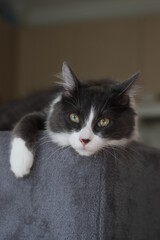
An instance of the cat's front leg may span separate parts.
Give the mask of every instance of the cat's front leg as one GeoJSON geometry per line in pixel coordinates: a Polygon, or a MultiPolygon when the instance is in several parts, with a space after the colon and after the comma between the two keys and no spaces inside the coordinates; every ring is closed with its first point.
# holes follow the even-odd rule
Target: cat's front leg
{"type": "Polygon", "coordinates": [[[27,115],[22,118],[13,129],[12,138],[11,148],[10,159],[10,164],[12,172],[14,173],[16,177],[22,177],[30,173],[30,170],[33,164],[34,160],[35,147],[37,139],[37,135],[39,130],[44,128],[45,117],[44,113],[39,112],[35,112],[27,115]]]}

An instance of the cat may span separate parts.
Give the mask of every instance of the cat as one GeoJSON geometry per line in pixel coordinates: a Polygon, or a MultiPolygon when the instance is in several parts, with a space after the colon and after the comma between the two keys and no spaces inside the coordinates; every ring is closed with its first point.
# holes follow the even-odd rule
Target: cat
{"type": "Polygon", "coordinates": [[[8,107],[0,109],[1,118],[0,123],[0,130],[13,129],[12,134],[10,158],[10,162],[11,170],[17,178],[22,177],[29,174],[34,161],[35,147],[39,130],[45,129],[53,142],[62,147],[70,146],[79,154],[83,156],[90,156],[107,147],[114,146],[124,146],[133,140],[136,140],[138,136],[137,125],[137,114],[135,109],[134,94],[134,85],[140,73],[136,73],[127,80],[121,83],[113,80],[108,79],[100,80],[80,81],[66,62],[63,62],[61,78],[62,78],[61,86],[54,88],[49,91],[41,93],[35,97],[27,98],[17,104],[19,110],[12,106],[12,110],[8,110],[8,107]],[[5,120],[10,118],[5,117],[13,115],[7,125],[4,124],[5,120]],[[42,105],[40,102],[42,99],[42,105]]]}

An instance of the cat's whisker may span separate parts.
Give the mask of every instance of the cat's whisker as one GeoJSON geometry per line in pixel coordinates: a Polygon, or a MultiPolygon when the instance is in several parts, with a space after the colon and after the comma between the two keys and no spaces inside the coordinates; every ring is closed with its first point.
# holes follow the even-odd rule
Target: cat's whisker
{"type": "Polygon", "coordinates": [[[38,143],[37,143],[36,147],[38,148],[46,144],[52,143],[51,139],[50,141],[46,141],[38,143]]]}
{"type": "Polygon", "coordinates": [[[118,152],[118,154],[123,154],[122,157],[123,158],[128,159],[126,160],[130,159],[134,159],[134,161],[136,161],[138,163],[142,162],[138,159],[143,159],[143,155],[138,152],[134,151],[134,149],[128,148],[128,151],[125,146],[119,146],[121,147],[114,146],[114,150],[115,148],[118,152]],[[140,158],[134,157],[134,154],[137,154],[139,157],[140,158]],[[131,150],[132,152],[129,151],[131,150]],[[133,151],[133,155],[132,153],[133,151]]]}
{"type": "Polygon", "coordinates": [[[132,154],[129,152],[131,151],[136,154],[140,156],[141,158],[143,155],[136,151],[132,148],[130,146],[127,150],[126,147],[127,146],[120,146],[120,149],[128,153],[128,154],[132,154]]]}
{"type": "Polygon", "coordinates": [[[115,158],[114,154],[113,154],[108,150],[111,148],[103,147],[101,148],[108,153],[113,157],[115,158]]]}
{"type": "Polygon", "coordinates": [[[49,136],[43,136],[45,137],[41,137],[39,140],[39,141],[43,141],[44,140],[49,139],[49,136]]]}
{"type": "Polygon", "coordinates": [[[64,147],[64,150],[63,148],[61,152],[62,156],[70,147],[71,149],[71,146],[66,146],[68,147],[64,147]]]}
{"type": "Polygon", "coordinates": [[[52,158],[57,151],[59,151],[65,147],[57,147],[55,151],[51,153],[51,155],[45,160],[47,161],[51,160],[49,159],[52,158]]]}
{"type": "Polygon", "coordinates": [[[123,160],[121,159],[128,160],[128,156],[126,155],[126,151],[124,154],[123,150],[122,152],[120,148],[116,149],[118,148],[112,147],[113,151],[117,154],[121,154],[119,155],[123,157],[119,159],[118,160],[119,163],[120,161],[121,165],[126,166],[126,162],[125,161],[121,161],[123,160]]]}
{"type": "Polygon", "coordinates": [[[115,161],[118,165],[119,159],[117,158],[116,151],[113,149],[115,148],[112,148],[114,153],[115,159],[115,161]]]}

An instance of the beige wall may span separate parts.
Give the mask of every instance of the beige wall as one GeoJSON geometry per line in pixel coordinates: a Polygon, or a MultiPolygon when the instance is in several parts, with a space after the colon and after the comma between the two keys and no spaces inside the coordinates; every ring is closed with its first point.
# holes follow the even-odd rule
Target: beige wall
{"type": "Polygon", "coordinates": [[[14,27],[10,26],[6,23],[0,21],[0,103],[1,103],[13,98],[16,94],[15,90],[16,88],[16,57],[17,51],[16,53],[17,39],[17,31],[14,27]]]}
{"type": "Polygon", "coordinates": [[[23,95],[33,89],[42,88],[46,86],[51,85],[54,79],[51,75],[60,71],[62,61],[64,60],[68,61],[79,77],[86,78],[94,78],[110,76],[121,79],[126,78],[131,74],[138,70],[141,70],[141,83],[144,89],[155,92],[160,92],[160,85],[159,81],[160,71],[160,16],[151,17],[122,19],[85,23],[69,24],[58,26],[27,28],[20,31],[19,67],[18,76],[18,87],[17,94],[23,95]]]}
{"type": "Polygon", "coordinates": [[[110,76],[118,78],[127,77],[138,69],[137,60],[138,59],[137,52],[138,45],[137,26],[137,20],[119,20],[121,21],[97,22],[67,25],[63,26],[26,29],[21,30],[19,68],[19,85],[18,94],[25,94],[25,92],[38,87],[42,88],[45,86],[50,85],[54,81],[53,74],[60,71],[63,60],[67,60],[79,77],[86,78],[94,78],[110,76]]]}
{"type": "Polygon", "coordinates": [[[143,75],[144,81],[146,88],[152,91],[156,92],[160,94],[160,16],[159,16],[151,18],[149,17],[142,21],[141,22],[141,29],[140,27],[141,34],[140,32],[141,38],[141,42],[140,46],[141,52],[140,64],[143,75]]]}
{"type": "MultiPolygon", "coordinates": [[[[0,45],[2,49],[4,61],[2,64],[6,75],[6,80],[3,80],[5,88],[10,84],[17,97],[22,96],[37,89],[41,89],[48,86],[51,86],[55,79],[52,75],[60,71],[63,60],[67,60],[80,78],[99,78],[109,76],[120,79],[124,79],[138,70],[142,71],[141,78],[142,86],[147,90],[158,93],[160,89],[160,16],[149,17],[107,20],[103,21],[71,24],[43,27],[26,27],[19,30],[18,35],[15,36],[15,31],[9,28],[5,33],[5,38],[0,40],[0,45]],[[18,36],[17,47],[15,48],[15,42],[16,36],[18,36]],[[5,50],[2,46],[6,46],[6,41],[9,48],[5,50]],[[5,56],[5,51],[7,51],[7,56],[11,55],[11,59],[5,56]],[[11,78],[14,74],[13,80],[8,82],[11,78]],[[15,79],[15,85],[12,83],[15,79]],[[11,36],[12,34],[12,45],[11,42],[11,36]],[[16,48],[16,57],[15,55],[16,48]]],[[[7,97],[14,95],[11,89],[7,97]]]]}

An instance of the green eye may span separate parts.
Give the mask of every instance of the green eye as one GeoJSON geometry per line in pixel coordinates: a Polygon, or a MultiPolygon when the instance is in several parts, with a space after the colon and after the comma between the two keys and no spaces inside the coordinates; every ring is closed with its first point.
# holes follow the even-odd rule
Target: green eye
{"type": "Polygon", "coordinates": [[[101,127],[106,127],[109,123],[109,119],[108,118],[104,118],[102,119],[98,122],[98,126],[101,127]]]}
{"type": "Polygon", "coordinates": [[[72,113],[71,115],[70,113],[70,119],[72,122],[79,123],[80,122],[79,118],[76,114],[72,113]]]}

